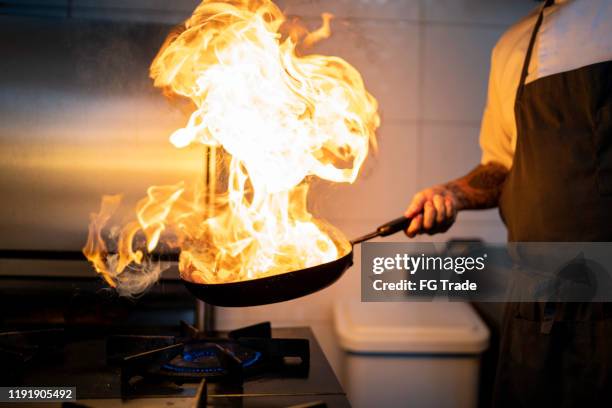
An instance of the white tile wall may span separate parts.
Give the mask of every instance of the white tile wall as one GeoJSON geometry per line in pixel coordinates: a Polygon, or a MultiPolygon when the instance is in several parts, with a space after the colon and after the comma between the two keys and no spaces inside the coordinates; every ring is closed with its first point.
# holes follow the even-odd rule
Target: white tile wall
{"type": "Polygon", "coordinates": [[[425,19],[429,22],[460,23],[471,25],[499,24],[506,26],[511,24],[517,21],[524,16],[532,9],[538,5],[537,1],[520,0],[423,0],[423,11],[425,19]]]}
{"type": "Polygon", "coordinates": [[[440,24],[425,24],[422,41],[424,49],[424,72],[421,79],[424,84],[424,108],[423,118],[427,120],[436,120],[470,121],[476,123],[480,120],[485,103],[491,50],[504,30],[500,27],[490,27],[440,24]]]}
{"type": "Polygon", "coordinates": [[[356,224],[360,223],[372,227],[401,215],[417,187],[417,166],[418,148],[416,126],[412,124],[405,124],[390,122],[383,125],[378,133],[379,139],[378,151],[366,161],[359,178],[354,184],[346,184],[342,185],[327,183],[318,183],[314,186],[309,197],[310,206],[314,213],[335,223],[339,222],[356,224]]]}
{"type": "Polygon", "coordinates": [[[280,0],[276,2],[286,14],[304,17],[316,17],[320,16],[322,12],[331,12],[335,17],[346,18],[385,19],[394,19],[417,20],[419,15],[419,0],[280,0]]]}
{"type": "Polygon", "coordinates": [[[479,163],[481,152],[478,144],[479,128],[472,126],[464,126],[440,123],[424,123],[422,130],[422,148],[420,161],[421,165],[420,172],[421,176],[419,186],[424,187],[441,183],[465,174],[479,163]]]}
{"type": "Polygon", "coordinates": [[[417,119],[419,115],[417,89],[419,77],[418,50],[419,27],[417,23],[398,20],[334,19],[331,26],[332,36],[314,47],[313,52],[342,57],[359,70],[369,92],[375,96],[379,103],[379,111],[384,121],[399,119],[417,119]]]}

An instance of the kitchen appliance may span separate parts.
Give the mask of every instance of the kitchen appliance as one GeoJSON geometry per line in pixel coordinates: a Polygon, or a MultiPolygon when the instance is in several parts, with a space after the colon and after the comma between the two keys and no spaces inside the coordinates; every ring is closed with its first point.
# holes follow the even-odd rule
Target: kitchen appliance
{"type": "Polygon", "coordinates": [[[212,335],[205,335],[186,323],[172,330],[156,328],[113,328],[102,326],[91,327],[88,331],[71,327],[36,330],[22,330],[0,333],[0,355],[5,363],[2,385],[21,386],[74,386],[79,407],[102,407],[124,405],[138,407],[204,407],[208,406],[239,407],[349,407],[348,403],[342,390],[311,331],[306,328],[272,329],[268,322],[228,332],[217,332],[212,335]]]}

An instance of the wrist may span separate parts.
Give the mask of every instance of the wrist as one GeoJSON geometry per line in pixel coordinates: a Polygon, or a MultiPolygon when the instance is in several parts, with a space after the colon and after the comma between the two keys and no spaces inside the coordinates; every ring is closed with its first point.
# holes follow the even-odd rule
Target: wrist
{"type": "Polygon", "coordinates": [[[468,203],[465,199],[465,193],[460,185],[456,181],[452,181],[443,185],[447,195],[451,198],[456,211],[460,211],[466,209],[468,203]]]}

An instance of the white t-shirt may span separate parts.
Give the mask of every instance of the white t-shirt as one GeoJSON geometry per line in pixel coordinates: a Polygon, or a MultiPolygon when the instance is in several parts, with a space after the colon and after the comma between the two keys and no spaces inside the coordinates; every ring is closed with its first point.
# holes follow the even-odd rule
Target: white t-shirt
{"type": "MultiPolygon", "coordinates": [[[[612,60],[612,0],[556,0],[555,4],[545,9],[543,22],[538,32],[530,64],[526,83],[551,75],[572,70],[600,62],[612,60]]],[[[541,7],[539,4],[529,15],[511,27],[499,40],[492,52],[487,101],[481,125],[480,140],[483,164],[493,161],[500,163],[509,168],[512,164],[517,137],[514,109],[515,96],[523,63],[532,31],[541,7]]]]}

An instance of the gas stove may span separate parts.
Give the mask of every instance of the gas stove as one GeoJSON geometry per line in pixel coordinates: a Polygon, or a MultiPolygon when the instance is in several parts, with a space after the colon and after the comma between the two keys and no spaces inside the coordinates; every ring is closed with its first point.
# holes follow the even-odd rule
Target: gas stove
{"type": "Polygon", "coordinates": [[[51,403],[44,406],[112,407],[120,405],[138,407],[349,407],[348,401],[310,328],[272,328],[267,322],[227,332],[202,333],[189,324],[182,322],[174,329],[159,334],[153,328],[141,328],[113,330],[90,327],[16,331],[0,333],[0,356],[8,367],[2,374],[2,386],[70,386],[76,388],[77,403],[51,403]]]}
{"type": "MultiPolygon", "coordinates": [[[[139,298],[124,298],[107,289],[102,281],[91,274],[88,265],[80,260],[65,259],[49,261],[45,258],[3,257],[0,251],[0,336],[0,387],[75,387],[77,400],[64,406],[101,407],[191,407],[195,406],[224,407],[291,407],[296,405],[325,403],[327,407],[346,407],[350,404],[310,328],[274,328],[267,322],[230,331],[215,330],[215,325],[202,324],[195,301],[178,278],[170,274],[139,298]],[[185,322],[195,322],[208,329],[204,332],[185,322]]],[[[62,403],[45,403],[45,407],[59,407],[62,403]]]]}

